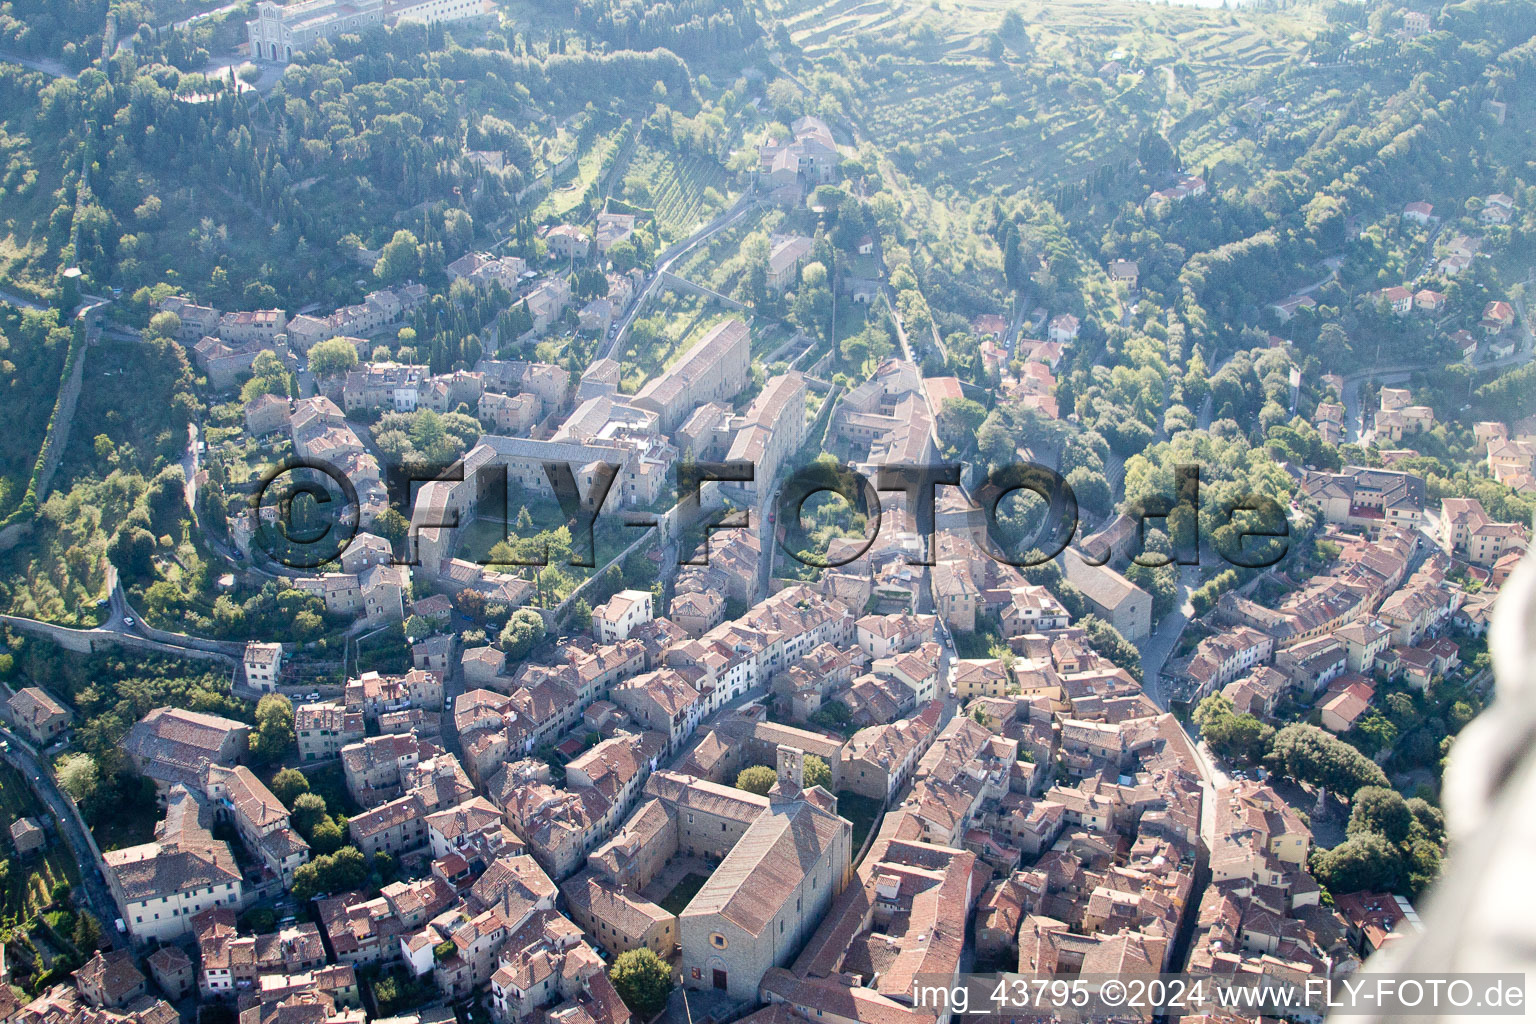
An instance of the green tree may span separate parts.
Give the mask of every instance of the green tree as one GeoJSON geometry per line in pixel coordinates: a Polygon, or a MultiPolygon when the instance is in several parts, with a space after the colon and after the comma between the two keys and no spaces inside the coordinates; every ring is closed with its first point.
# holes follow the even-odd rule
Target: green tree
{"type": "Polygon", "coordinates": [[[309,779],[300,771],[293,768],[284,768],[275,774],[269,788],[291,810],[297,797],[310,792],[309,779]]]}
{"type": "Polygon", "coordinates": [[[803,772],[803,781],[806,788],[821,786],[826,789],[831,790],[833,783],[831,770],[825,761],[817,755],[809,754],[804,757],[803,772]]]}
{"type": "Polygon", "coordinates": [[[609,971],[610,980],[623,1001],[632,1012],[647,1018],[664,1008],[674,984],[670,967],[647,947],[621,953],[615,960],[609,971]]]}
{"type": "Polygon", "coordinates": [[[1390,750],[1398,739],[1398,728],[1390,719],[1373,709],[1355,726],[1355,734],[1364,745],[1373,753],[1383,750],[1390,750]]]}
{"type": "Polygon", "coordinates": [[[1412,797],[1405,802],[1413,817],[1415,829],[1437,844],[1443,843],[1445,836],[1445,822],[1443,813],[1440,808],[1421,797],[1412,797]]]}
{"type": "Polygon", "coordinates": [[[1230,699],[1220,693],[1214,693],[1201,700],[1191,715],[1192,719],[1202,732],[1212,724],[1235,713],[1234,707],[1230,699]]]}
{"type": "Polygon", "coordinates": [[[1390,788],[1369,786],[1360,788],[1352,797],[1352,809],[1347,828],[1348,835],[1353,836],[1368,832],[1379,834],[1395,844],[1400,843],[1407,839],[1415,816],[1400,793],[1390,788]]]}
{"type": "Polygon", "coordinates": [[[375,278],[386,284],[395,283],[418,275],[421,266],[420,249],[416,236],[408,230],[401,229],[396,231],[390,241],[383,246],[373,268],[375,278]]]}
{"type": "Polygon", "coordinates": [[[317,343],[308,352],[308,366],[311,372],[318,377],[332,376],[350,371],[358,365],[358,357],[356,349],[351,342],[339,337],[317,343]]]}
{"type": "Polygon", "coordinates": [[[1112,492],[1108,481],[1102,472],[1086,466],[1080,466],[1070,471],[1065,479],[1082,508],[1096,513],[1105,514],[1111,511],[1113,500],[1112,492]]]}
{"type": "Polygon", "coordinates": [[[1093,615],[1087,615],[1077,623],[1084,629],[1090,647],[1139,680],[1142,673],[1140,653],[1136,647],[1124,638],[1112,624],[1093,615]]]}
{"type": "Polygon", "coordinates": [[[532,609],[522,608],[514,612],[500,633],[500,642],[509,659],[522,659],[543,639],[545,633],[544,620],[540,614],[532,609]]]}
{"type": "Polygon", "coordinates": [[[290,821],[295,831],[308,840],[318,825],[328,818],[326,801],[318,794],[307,792],[298,795],[291,806],[290,813],[290,821]]]}
{"type": "Polygon", "coordinates": [[[1269,758],[1273,769],[1298,780],[1325,787],[1341,793],[1352,794],[1364,786],[1386,787],[1389,783],[1382,769],[1354,747],[1317,727],[1295,722],[1283,728],[1276,734],[1269,758]]]}
{"type": "Polygon", "coordinates": [[[107,548],[107,554],[110,561],[127,580],[142,580],[153,574],[153,558],[156,542],[155,537],[149,530],[139,526],[124,526],[115,533],[107,548]]]}
{"type": "Polygon", "coordinates": [[[409,520],[399,511],[392,507],[387,507],[376,517],[371,526],[371,530],[392,544],[397,545],[407,537],[409,530],[409,520]]]}
{"type": "Polygon", "coordinates": [[[389,974],[377,980],[374,985],[373,991],[376,1002],[380,1005],[381,1012],[387,1007],[392,1007],[400,997],[400,984],[394,974],[389,974]]]}
{"type": "Polygon", "coordinates": [[[84,753],[62,755],[56,762],[55,771],[59,786],[78,804],[86,802],[95,794],[100,783],[100,774],[96,760],[91,755],[84,753]]]}
{"type": "Polygon", "coordinates": [[[277,760],[294,747],[295,743],[293,704],[289,698],[280,694],[266,694],[258,701],[255,711],[256,724],[250,742],[252,755],[260,762],[267,763],[277,760]]]}
{"type": "Polygon", "coordinates": [[[145,506],[150,518],[152,530],[158,534],[179,535],[178,525],[189,513],[186,501],[186,480],[183,468],[179,464],[166,467],[157,474],[145,491],[145,506]]]}
{"type": "Polygon", "coordinates": [[[182,326],[182,321],[176,313],[169,311],[160,311],[151,316],[147,327],[143,333],[143,340],[150,341],[160,339],[175,339],[182,326]]]}
{"type": "Polygon", "coordinates": [[[746,768],[739,772],[735,783],[736,788],[762,796],[767,795],[774,785],[777,779],[777,774],[774,768],[759,765],[746,768]]]}
{"type": "Polygon", "coordinates": [[[367,879],[368,871],[364,855],[354,846],[344,846],[333,853],[316,857],[296,870],[292,891],[297,898],[306,900],[321,893],[336,893],[356,889],[367,879]]]}
{"type": "Polygon", "coordinates": [[[946,445],[960,451],[967,450],[975,439],[981,425],[988,415],[986,409],[974,400],[953,398],[946,401],[937,418],[937,427],[939,435],[946,445]]]}
{"type": "Polygon", "coordinates": [[[96,949],[100,942],[102,933],[100,924],[90,911],[82,909],[77,914],[71,938],[75,946],[83,953],[88,953],[96,949]]]}
{"type": "Polygon", "coordinates": [[[833,700],[824,703],[820,709],[810,717],[813,723],[836,732],[845,732],[851,720],[851,712],[845,703],[833,700]]]}
{"type": "Polygon", "coordinates": [[[1222,756],[1256,761],[1266,755],[1275,730],[1250,714],[1236,714],[1230,700],[1218,692],[1203,699],[1191,715],[1211,749],[1222,756]]]}
{"type": "Polygon", "coordinates": [[[264,394],[283,396],[291,395],[293,389],[291,376],[272,351],[264,350],[257,354],[252,364],[252,377],[242,386],[241,395],[242,401],[249,402],[264,394]]]}
{"type": "Polygon", "coordinates": [[[345,846],[346,836],[342,827],[333,817],[327,816],[315,825],[308,839],[315,854],[333,853],[345,846]]]}
{"type": "Polygon", "coordinates": [[[1392,892],[1401,890],[1403,868],[1401,856],[1397,848],[1378,832],[1364,832],[1350,837],[1343,843],[1314,857],[1312,865],[1315,874],[1331,893],[1349,893],[1363,890],[1392,892]]]}

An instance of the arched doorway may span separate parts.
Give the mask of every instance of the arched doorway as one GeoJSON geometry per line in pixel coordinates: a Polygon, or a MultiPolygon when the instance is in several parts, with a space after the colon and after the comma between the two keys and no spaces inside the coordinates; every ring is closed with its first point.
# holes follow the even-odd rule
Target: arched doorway
{"type": "Polygon", "coordinates": [[[712,955],[705,964],[704,980],[711,988],[722,991],[728,991],[728,972],[727,965],[723,958],[718,955],[712,955]]]}

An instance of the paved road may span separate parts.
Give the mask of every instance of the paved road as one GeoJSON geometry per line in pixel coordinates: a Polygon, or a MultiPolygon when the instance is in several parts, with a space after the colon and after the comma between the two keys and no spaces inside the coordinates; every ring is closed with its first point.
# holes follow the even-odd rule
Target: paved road
{"type": "MultiPolygon", "coordinates": [[[[1213,400],[1211,394],[1207,391],[1197,416],[1197,427],[1202,430],[1208,430],[1213,420],[1213,400]]],[[[1233,357],[1229,355],[1225,360],[1207,374],[1207,382],[1212,379],[1226,367],[1233,357]]]]}
{"type": "MultiPolygon", "coordinates": [[[[20,308],[38,310],[47,309],[45,305],[35,300],[7,290],[0,289],[0,300],[20,308]]],[[[9,58],[0,57],[1,61],[9,58]]]]}
{"type": "MultiPolygon", "coordinates": [[[[1345,377],[1344,393],[1346,440],[1367,440],[1370,433],[1365,427],[1364,414],[1359,398],[1360,385],[1367,380],[1375,380],[1379,383],[1390,384],[1406,380],[1415,372],[1444,367],[1442,362],[1432,361],[1361,370],[1345,377]]],[[[1521,342],[1516,351],[1507,357],[1474,364],[1476,370],[1498,370],[1522,365],[1533,360],[1533,351],[1527,338],[1521,342]]]]}
{"type": "Polygon", "coordinates": [[[658,258],[644,288],[635,298],[616,331],[600,346],[593,360],[611,357],[614,352],[623,353],[622,342],[633,323],[645,306],[659,283],[663,274],[671,269],[675,262],[697,245],[732,223],[747,211],[757,206],[757,197],[750,192],[744,194],[732,207],[695,233],[665,250],[658,258]]]}
{"type": "Polygon", "coordinates": [[[1216,800],[1215,795],[1217,790],[1229,784],[1232,779],[1221,769],[1205,744],[1191,736],[1193,746],[1206,795],[1202,803],[1201,835],[1209,850],[1214,841],[1215,835],[1216,800]]]}
{"type": "Polygon", "coordinates": [[[12,63],[28,69],[40,72],[54,78],[67,78],[73,80],[76,76],[65,68],[63,64],[54,59],[29,57],[8,51],[0,51],[0,62],[12,63]]]}
{"type": "Polygon", "coordinates": [[[68,843],[80,868],[81,884],[76,893],[84,893],[86,903],[101,923],[103,939],[115,945],[119,938],[113,925],[119,913],[110,892],[97,873],[100,867],[91,844],[74,813],[39,756],[34,754],[19,737],[0,726],[0,735],[10,744],[4,758],[24,776],[35,793],[51,810],[58,822],[60,831],[68,843]]]}
{"type": "Polygon", "coordinates": [[[197,477],[200,468],[197,447],[199,436],[199,429],[195,423],[189,423],[187,427],[188,439],[180,464],[186,479],[184,491],[187,507],[192,517],[194,529],[197,527],[196,517],[197,477]]]}
{"type": "Polygon", "coordinates": [[[66,627],[28,616],[0,615],[0,622],[15,628],[46,636],[66,646],[80,639],[119,642],[119,638],[130,637],[152,644],[165,653],[205,658],[209,655],[219,655],[236,664],[243,656],[244,642],[211,639],[190,634],[145,629],[139,612],[128,604],[114,567],[108,565],[109,594],[102,623],[92,628],[66,627]]]}
{"type": "Polygon", "coordinates": [[[1176,607],[1164,617],[1152,635],[1139,646],[1142,660],[1144,690],[1153,701],[1166,710],[1170,702],[1170,694],[1164,690],[1161,678],[1163,667],[1175,648],[1194,612],[1188,598],[1191,589],[1199,583],[1199,566],[1181,566],[1176,607]]]}

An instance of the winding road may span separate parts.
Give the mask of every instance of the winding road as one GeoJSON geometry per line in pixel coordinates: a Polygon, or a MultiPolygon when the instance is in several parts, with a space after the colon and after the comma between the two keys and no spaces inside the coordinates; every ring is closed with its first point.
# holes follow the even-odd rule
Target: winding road
{"type": "MultiPolygon", "coordinates": [[[[1441,361],[1411,363],[1359,371],[1345,377],[1344,395],[1346,440],[1367,441],[1372,432],[1366,428],[1364,420],[1365,413],[1360,404],[1360,385],[1367,380],[1375,380],[1382,384],[1397,383],[1407,379],[1415,372],[1444,367],[1441,361]]],[[[1480,371],[1504,369],[1529,363],[1533,357],[1529,334],[1519,344],[1515,352],[1504,358],[1473,364],[1473,369],[1480,371]]]]}
{"type": "Polygon", "coordinates": [[[73,80],[76,76],[67,70],[61,62],[48,58],[29,57],[8,51],[0,51],[0,62],[16,64],[29,70],[37,71],[54,78],[65,78],[73,80]]]}

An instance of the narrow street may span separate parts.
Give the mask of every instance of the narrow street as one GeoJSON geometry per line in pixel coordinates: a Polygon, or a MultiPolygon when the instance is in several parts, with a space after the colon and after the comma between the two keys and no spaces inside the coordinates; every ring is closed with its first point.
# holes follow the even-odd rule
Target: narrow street
{"type": "Polygon", "coordinates": [[[1199,583],[1199,566],[1181,566],[1175,608],[1165,615],[1152,635],[1139,646],[1142,658],[1143,688],[1154,703],[1165,710],[1169,707],[1171,696],[1164,688],[1161,676],[1164,665],[1171,656],[1194,611],[1189,599],[1190,590],[1199,583]]]}
{"type": "Polygon", "coordinates": [[[99,872],[100,864],[96,858],[92,844],[40,756],[33,753],[25,741],[7,729],[0,727],[0,736],[7,740],[8,748],[3,752],[4,759],[25,778],[35,794],[49,809],[57,820],[60,832],[69,845],[79,867],[81,886],[77,892],[84,892],[86,905],[100,921],[103,941],[115,947],[120,939],[113,924],[119,915],[116,905],[99,872]]]}

